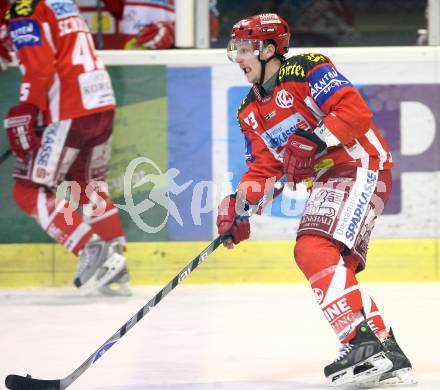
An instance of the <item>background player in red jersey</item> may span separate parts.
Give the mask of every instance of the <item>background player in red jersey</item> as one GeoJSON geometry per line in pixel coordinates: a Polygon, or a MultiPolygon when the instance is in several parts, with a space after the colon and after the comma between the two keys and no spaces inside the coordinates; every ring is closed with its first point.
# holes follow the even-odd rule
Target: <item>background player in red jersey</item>
{"type": "Polygon", "coordinates": [[[360,290],[355,274],[364,269],[369,239],[375,220],[381,213],[390,195],[392,159],[387,144],[372,121],[372,114],[360,94],[324,54],[308,53],[286,58],[290,35],[288,24],[276,14],[260,14],[242,20],[233,26],[228,49],[228,58],[239,65],[247,79],[253,86],[238,110],[238,119],[246,144],[246,160],[249,170],[242,176],[236,193],[228,196],[220,202],[217,224],[219,234],[224,236],[225,245],[230,248],[249,237],[251,228],[247,217],[251,211],[260,211],[265,202],[278,194],[273,185],[287,177],[287,185],[295,189],[298,184],[305,182],[310,193],[299,227],[294,253],[296,262],[310,283],[321,309],[341,342],[340,353],[336,360],[324,368],[325,376],[335,385],[355,383],[361,387],[397,384],[414,384],[410,362],[397,344],[391,330],[387,330],[376,305],[370,297],[360,290]]]}
{"type": "MultiPolygon", "coordinates": [[[[175,27],[175,9],[174,0],[153,0],[147,1],[117,0],[104,0],[106,9],[118,20],[120,20],[120,27],[122,35],[122,46],[126,49],[157,49],[162,50],[174,47],[175,27]]],[[[210,30],[211,40],[215,40],[218,36],[219,32],[218,12],[216,4],[218,0],[210,0],[210,30]]]]}
{"type": "Polygon", "coordinates": [[[85,294],[97,290],[106,293],[130,294],[125,255],[125,239],[118,211],[109,197],[104,180],[108,169],[111,149],[111,137],[114,117],[115,101],[110,78],[101,60],[96,53],[88,27],[72,0],[43,0],[37,1],[17,0],[10,8],[6,15],[9,36],[14,46],[22,75],[19,103],[9,109],[4,123],[11,148],[16,157],[13,195],[17,205],[26,213],[35,218],[38,224],[55,240],[80,257],[74,283],[85,294]],[[70,181],[71,201],[57,198],[54,193],[60,183],[65,185],[66,178],[70,181]],[[75,200],[82,206],[83,216],[72,206],[75,200]],[[111,288],[113,282],[119,284],[119,289],[111,288]]]}
{"type": "Polygon", "coordinates": [[[0,71],[4,70],[8,67],[8,63],[12,61],[11,54],[10,56],[11,45],[7,35],[7,29],[4,23],[4,18],[9,6],[8,0],[0,0],[0,71]]]}

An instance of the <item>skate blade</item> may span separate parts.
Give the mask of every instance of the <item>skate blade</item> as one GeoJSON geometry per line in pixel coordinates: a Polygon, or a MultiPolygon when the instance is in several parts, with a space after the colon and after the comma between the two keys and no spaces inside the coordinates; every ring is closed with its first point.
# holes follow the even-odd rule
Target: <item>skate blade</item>
{"type": "Polygon", "coordinates": [[[349,368],[339,371],[328,377],[331,386],[339,386],[348,384],[353,383],[364,382],[372,377],[379,375],[389,370],[393,365],[390,359],[388,359],[382,351],[349,368]],[[361,367],[367,364],[369,364],[371,367],[359,373],[355,374],[354,370],[361,367]]]}
{"type": "Polygon", "coordinates": [[[382,380],[380,380],[381,375],[370,380],[360,383],[356,383],[357,387],[362,388],[384,387],[387,386],[407,386],[416,385],[417,381],[414,377],[411,368],[402,368],[404,369],[397,370],[391,373],[389,373],[391,376],[382,380]]]}
{"type": "Polygon", "coordinates": [[[128,282],[121,283],[115,282],[113,283],[104,285],[97,290],[102,294],[108,296],[119,296],[123,297],[132,296],[133,294],[128,283],[128,282]]]}
{"type": "Polygon", "coordinates": [[[107,284],[125,267],[126,261],[125,257],[114,252],[111,257],[107,260],[89,280],[79,288],[79,291],[82,296],[86,296],[99,289],[107,284]],[[100,274],[103,270],[105,274],[100,274]]]}

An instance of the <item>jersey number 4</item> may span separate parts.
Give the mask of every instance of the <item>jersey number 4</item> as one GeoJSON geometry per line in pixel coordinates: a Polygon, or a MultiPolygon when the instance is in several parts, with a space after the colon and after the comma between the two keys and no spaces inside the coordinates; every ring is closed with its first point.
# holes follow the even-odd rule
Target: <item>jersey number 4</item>
{"type": "Polygon", "coordinates": [[[72,64],[77,65],[83,65],[84,72],[88,72],[91,71],[104,68],[102,60],[96,56],[94,45],[92,38],[90,34],[85,32],[78,32],[74,47],[72,53],[72,64]]]}

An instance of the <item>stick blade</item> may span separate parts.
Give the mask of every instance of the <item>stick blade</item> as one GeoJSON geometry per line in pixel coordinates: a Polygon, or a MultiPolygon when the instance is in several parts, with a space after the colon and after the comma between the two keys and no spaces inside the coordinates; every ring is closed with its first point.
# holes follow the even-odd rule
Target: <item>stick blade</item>
{"type": "Polygon", "coordinates": [[[60,380],[45,380],[35,379],[28,375],[26,377],[18,375],[13,374],[7,376],[5,380],[5,385],[7,389],[14,390],[61,390],[60,380]]]}

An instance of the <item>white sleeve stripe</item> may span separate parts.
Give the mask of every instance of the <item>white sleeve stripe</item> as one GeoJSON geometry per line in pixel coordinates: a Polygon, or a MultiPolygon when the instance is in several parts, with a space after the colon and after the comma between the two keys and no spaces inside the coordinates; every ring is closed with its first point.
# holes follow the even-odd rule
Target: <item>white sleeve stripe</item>
{"type": "Polygon", "coordinates": [[[361,145],[357,139],[355,139],[355,144],[349,148],[345,145],[343,145],[344,149],[350,157],[354,160],[359,160],[361,161],[362,167],[368,169],[369,163],[369,155],[366,151],[361,145]]]}
{"type": "Polygon", "coordinates": [[[54,53],[56,53],[56,49],[53,40],[49,24],[48,22],[43,22],[45,23],[42,23],[43,30],[50,47],[54,53]]]}
{"type": "Polygon", "coordinates": [[[314,134],[316,135],[329,147],[340,145],[341,143],[340,141],[323,122],[320,122],[316,128],[315,127],[314,134]]]}
{"type": "Polygon", "coordinates": [[[384,165],[384,162],[387,160],[388,154],[384,149],[381,144],[379,140],[372,129],[369,129],[367,133],[365,135],[368,140],[375,148],[378,152],[380,160],[379,165],[379,169],[383,169],[384,165]]]}
{"type": "MultiPolygon", "coordinates": [[[[52,84],[49,90],[49,106],[51,117],[51,122],[59,121],[60,115],[60,82],[58,74],[55,72],[52,84]]],[[[55,55],[56,52],[56,47],[55,47],[50,28],[49,23],[46,22],[42,24],[44,33],[49,44],[55,55]]]]}
{"type": "Polygon", "coordinates": [[[315,117],[318,121],[322,120],[326,115],[325,114],[319,107],[315,102],[312,97],[308,96],[304,99],[304,101],[306,105],[312,112],[315,117]]]}
{"type": "Polygon", "coordinates": [[[51,118],[51,122],[59,122],[60,120],[60,79],[58,73],[54,73],[53,81],[50,87],[48,95],[49,95],[49,107],[51,118]]]}

